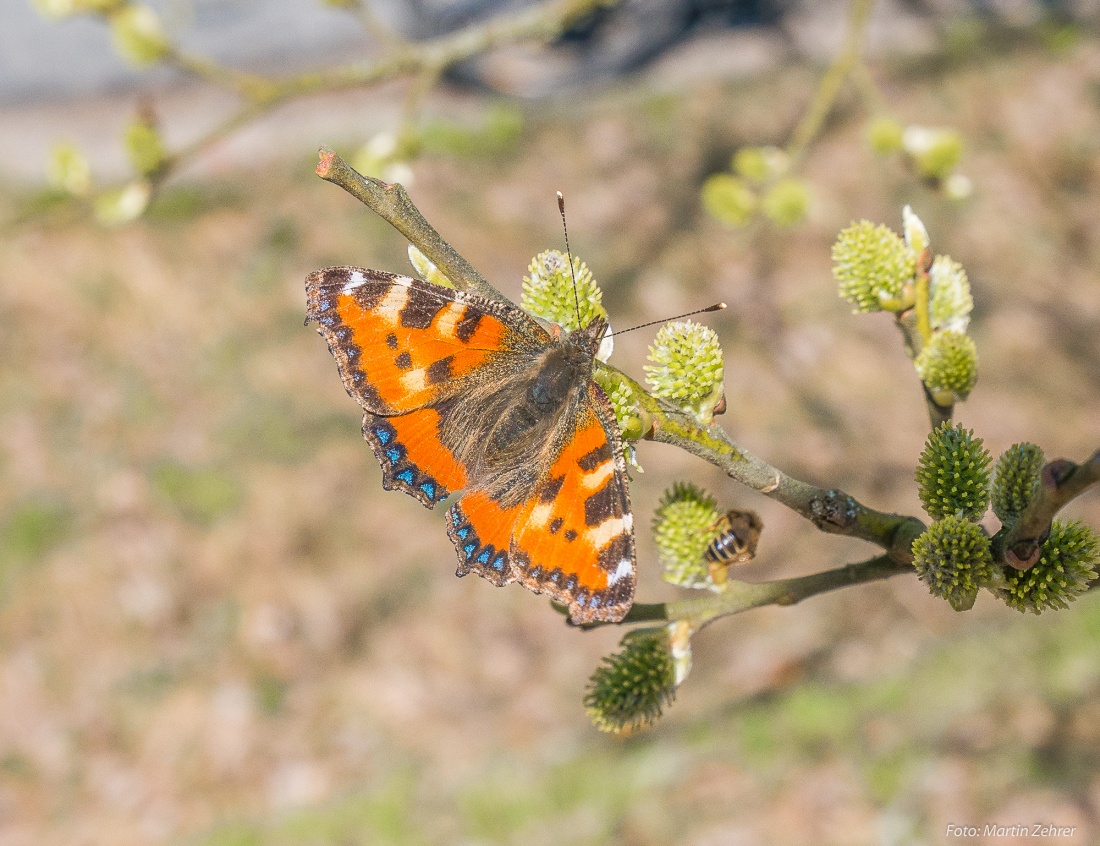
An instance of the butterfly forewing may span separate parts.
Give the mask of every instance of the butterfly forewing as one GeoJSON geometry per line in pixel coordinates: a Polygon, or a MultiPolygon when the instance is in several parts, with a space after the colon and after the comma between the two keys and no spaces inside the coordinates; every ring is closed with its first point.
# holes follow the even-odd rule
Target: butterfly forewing
{"type": "Polygon", "coordinates": [[[531,345],[531,335],[547,334],[519,310],[416,279],[354,267],[336,267],[314,272],[307,279],[307,320],[316,321],[337,361],[346,390],[370,413],[385,415],[401,414],[429,405],[460,390],[466,377],[488,364],[494,355],[531,345]]]}

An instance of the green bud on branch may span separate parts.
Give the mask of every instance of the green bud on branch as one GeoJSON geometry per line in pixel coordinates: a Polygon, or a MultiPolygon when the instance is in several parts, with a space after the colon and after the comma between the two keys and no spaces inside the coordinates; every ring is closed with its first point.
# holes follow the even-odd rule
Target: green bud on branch
{"type": "Polygon", "coordinates": [[[994,574],[989,539],[979,525],[959,516],[949,515],[931,525],[913,544],[914,566],[921,580],[928,586],[931,593],[947,600],[956,611],[969,610],[973,605],[979,588],[990,583],[994,574]]]}
{"type": "Polygon", "coordinates": [[[654,537],[659,559],[664,569],[662,577],[666,582],[683,587],[720,590],[720,586],[714,582],[709,565],[703,559],[708,546],[720,532],[721,514],[718,510],[716,500],[700,488],[690,483],[677,483],[663,494],[653,522],[654,537]]]}
{"type": "Polygon", "coordinates": [[[110,26],[112,38],[116,52],[124,59],[136,67],[142,67],[156,63],[166,57],[170,49],[170,43],[161,26],[159,17],[150,7],[142,5],[125,5],[110,13],[110,26]]]}
{"type": "Polygon", "coordinates": [[[704,207],[709,214],[721,223],[736,228],[745,226],[751,221],[757,210],[759,201],[754,191],[745,180],[727,173],[718,173],[707,178],[702,187],[702,199],[704,207]]]}
{"type": "Polygon", "coordinates": [[[647,381],[654,395],[670,402],[708,424],[723,394],[724,360],[718,337],[714,330],[690,320],[667,323],[659,330],[649,351],[648,360],[655,364],[643,366],[647,381]]]}
{"type": "Polygon", "coordinates": [[[991,455],[983,446],[982,439],[973,437],[973,430],[964,430],[960,423],[953,427],[946,422],[930,433],[920,457],[915,475],[921,501],[927,513],[935,520],[956,516],[973,521],[979,520],[988,509],[991,455]]]}
{"type": "Polygon", "coordinates": [[[591,676],[584,702],[588,714],[597,728],[605,732],[619,733],[649,726],[656,721],[675,696],[677,671],[668,627],[638,629],[628,633],[620,642],[621,650],[604,658],[603,663],[591,676]]]}
{"type": "Polygon", "coordinates": [[[906,291],[913,279],[915,268],[914,257],[900,237],[888,227],[864,220],[850,225],[839,234],[832,248],[833,270],[840,296],[853,304],[855,313],[888,310],[898,312],[911,305],[911,294],[906,297],[906,291]]]}
{"type": "Polygon", "coordinates": [[[415,246],[410,244],[408,248],[408,254],[410,262],[421,279],[446,288],[454,288],[453,283],[415,246]]]}
{"type": "Polygon", "coordinates": [[[578,258],[573,258],[572,273],[567,257],[557,250],[547,250],[534,257],[529,266],[528,275],[523,278],[521,307],[529,313],[557,324],[570,331],[587,325],[597,318],[606,318],[606,311],[602,305],[602,293],[585,263],[578,258]],[[579,300],[580,314],[576,313],[579,300]],[[576,293],[574,293],[574,276],[576,283],[576,293]]]}
{"type": "Polygon", "coordinates": [[[1013,525],[1034,498],[1038,488],[1045,459],[1042,449],[1034,444],[1025,442],[1013,445],[1000,456],[995,467],[992,491],[992,505],[994,512],[1003,524],[1013,525]]]}
{"type": "Polygon", "coordinates": [[[968,336],[959,332],[949,330],[936,332],[914,361],[914,365],[921,380],[933,395],[933,399],[941,406],[946,407],[967,398],[977,381],[977,351],[973,340],[968,336]]]}

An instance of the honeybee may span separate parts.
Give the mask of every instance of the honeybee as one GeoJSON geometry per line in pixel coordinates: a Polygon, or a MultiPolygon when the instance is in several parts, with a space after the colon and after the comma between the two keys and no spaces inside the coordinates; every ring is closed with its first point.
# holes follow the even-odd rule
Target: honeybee
{"type": "Polygon", "coordinates": [[[755,512],[734,509],[729,511],[713,525],[712,530],[718,533],[710,543],[704,553],[704,558],[708,565],[713,581],[717,584],[725,583],[727,570],[730,565],[748,563],[754,556],[763,525],[761,520],[755,512]]]}

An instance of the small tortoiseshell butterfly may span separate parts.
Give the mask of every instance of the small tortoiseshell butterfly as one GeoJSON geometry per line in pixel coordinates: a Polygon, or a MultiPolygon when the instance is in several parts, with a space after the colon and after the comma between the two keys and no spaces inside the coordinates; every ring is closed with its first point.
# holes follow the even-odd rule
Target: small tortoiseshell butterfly
{"type": "Polygon", "coordinates": [[[607,326],[601,318],[570,334],[553,324],[549,331],[515,305],[385,272],[342,266],[312,272],[306,280],[308,321],[316,321],[338,365],[345,389],[364,408],[363,432],[382,466],[384,488],[402,490],[430,508],[456,490],[463,492],[447,513],[448,533],[458,552],[458,576],[473,571],[498,586],[513,582],[567,604],[572,622],[620,621],[632,605],[635,582],[635,547],[625,465],[619,431],[608,398],[593,379],[594,358],[607,326]]]}

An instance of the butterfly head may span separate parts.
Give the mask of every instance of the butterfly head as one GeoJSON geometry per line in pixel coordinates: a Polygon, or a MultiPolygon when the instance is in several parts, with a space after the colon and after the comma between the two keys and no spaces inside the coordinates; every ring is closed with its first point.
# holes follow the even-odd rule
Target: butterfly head
{"type": "Polygon", "coordinates": [[[581,349],[591,361],[598,359],[605,362],[610,356],[612,344],[611,337],[608,333],[609,324],[605,317],[597,316],[586,325],[567,334],[567,342],[581,349]]]}

